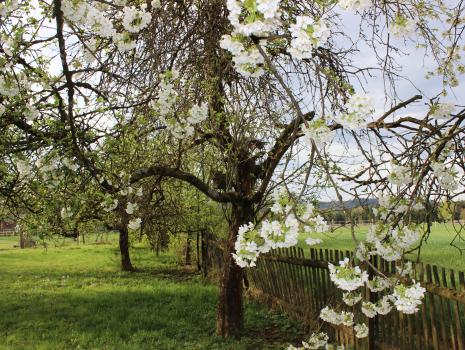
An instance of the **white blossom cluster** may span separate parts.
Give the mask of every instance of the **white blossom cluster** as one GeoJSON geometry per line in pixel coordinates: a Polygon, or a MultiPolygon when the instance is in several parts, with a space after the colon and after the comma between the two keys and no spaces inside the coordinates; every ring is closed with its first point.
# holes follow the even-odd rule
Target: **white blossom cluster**
{"type": "Polygon", "coordinates": [[[364,338],[368,336],[369,328],[363,323],[359,324],[356,324],[354,327],[355,334],[356,338],[364,338]]]}
{"type": "Polygon", "coordinates": [[[375,276],[374,278],[368,281],[367,286],[370,290],[372,292],[380,292],[391,286],[391,283],[387,279],[383,277],[375,276]]]}
{"type": "Polygon", "coordinates": [[[141,226],[141,222],[142,222],[141,218],[135,218],[131,220],[130,220],[128,224],[128,227],[133,230],[138,230],[141,226]]]}
{"type": "Polygon", "coordinates": [[[375,309],[378,314],[382,315],[386,315],[391,311],[393,306],[391,302],[394,298],[392,295],[384,295],[375,305],[375,309]]]}
{"type": "Polygon", "coordinates": [[[359,266],[352,267],[349,261],[349,258],[345,258],[344,260],[339,262],[339,266],[336,266],[330,263],[328,265],[330,276],[331,281],[339,288],[346,291],[353,291],[364,285],[368,280],[368,275],[366,271],[362,271],[359,266]]]}
{"type": "Polygon", "coordinates": [[[412,178],[410,169],[408,167],[397,164],[393,164],[390,172],[388,176],[388,180],[393,184],[399,186],[408,184],[412,182],[412,178]]]}
{"type": "Polygon", "coordinates": [[[417,25],[417,21],[407,18],[403,16],[397,16],[391,24],[389,29],[391,34],[396,37],[406,37],[410,36],[415,33],[415,32],[417,25]]]}
{"type": "Polygon", "coordinates": [[[129,7],[125,7],[123,11],[123,16],[122,23],[124,27],[128,32],[133,33],[137,33],[147,27],[151,20],[152,16],[149,12],[145,11],[146,4],[142,5],[142,10],[137,9],[133,6],[129,7]]]}
{"type": "Polygon", "coordinates": [[[326,346],[328,342],[329,338],[327,334],[323,332],[319,332],[321,333],[313,333],[307,341],[303,341],[302,344],[304,349],[319,349],[326,346]]]}
{"type": "Polygon", "coordinates": [[[187,116],[186,116],[181,113],[176,113],[175,109],[178,98],[178,94],[173,83],[178,77],[179,75],[177,71],[169,71],[161,76],[161,80],[157,97],[157,101],[154,105],[154,109],[160,117],[161,122],[165,124],[167,128],[175,138],[181,139],[192,136],[195,130],[193,127],[208,118],[208,103],[194,104],[189,110],[187,116]]]}
{"type": "Polygon", "coordinates": [[[135,211],[139,210],[138,209],[138,204],[136,203],[128,202],[126,207],[125,210],[128,215],[133,215],[135,211]]]}
{"type": "Polygon", "coordinates": [[[365,256],[374,255],[378,255],[388,261],[393,261],[400,260],[404,251],[414,245],[420,237],[418,231],[407,226],[395,228],[388,228],[384,225],[380,225],[378,226],[372,225],[368,231],[366,241],[369,245],[363,245],[364,248],[357,248],[360,249],[366,249],[365,256]],[[368,246],[372,247],[370,250],[368,246]]]}
{"type": "Polygon", "coordinates": [[[447,102],[449,103],[438,103],[431,106],[430,111],[430,116],[436,119],[446,119],[450,118],[455,109],[455,104],[453,103],[447,102]]]}
{"type": "Polygon", "coordinates": [[[362,304],[361,310],[363,314],[369,318],[371,318],[375,317],[377,313],[376,311],[375,304],[372,303],[368,301],[363,301],[362,304]]]}
{"type": "Polygon", "coordinates": [[[252,77],[257,78],[264,74],[264,70],[262,67],[264,63],[264,59],[256,47],[253,46],[246,48],[243,43],[245,39],[240,35],[223,35],[222,39],[220,43],[220,47],[230,52],[233,56],[232,60],[238,73],[246,77],[252,77]]]}
{"type": "MultiPolygon", "coordinates": [[[[270,209],[275,219],[269,220],[264,220],[259,228],[254,228],[253,224],[244,225],[239,229],[238,236],[235,245],[235,254],[233,254],[237,264],[242,267],[254,267],[259,254],[268,252],[272,249],[279,248],[286,248],[294,246],[298,243],[298,238],[301,232],[311,233],[312,232],[324,232],[329,229],[328,225],[321,215],[317,214],[312,204],[308,204],[305,209],[299,220],[293,212],[290,204],[290,200],[285,189],[276,189],[273,194],[274,203],[270,209]]],[[[321,243],[320,239],[307,238],[306,243],[310,245],[321,243]]]]}
{"type": "Polygon", "coordinates": [[[340,312],[340,313],[326,306],[326,307],[321,310],[320,313],[320,317],[323,321],[336,325],[342,325],[349,326],[347,327],[353,326],[354,322],[353,320],[354,318],[354,314],[350,312],[344,311],[340,312]]]}
{"type": "Polygon", "coordinates": [[[315,119],[304,124],[302,128],[306,141],[310,144],[314,142],[317,147],[321,147],[332,140],[335,135],[335,131],[331,130],[326,123],[324,119],[320,118],[321,119],[315,119]]]}
{"type": "Polygon", "coordinates": [[[346,10],[356,11],[357,10],[361,11],[370,7],[371,7],[372,3],[371,0],[339,0],[338,5],[339,3],[339,6],[346,10]]]}
{"type": "Polygon", "coordinates": [[[9,97],[13,97],[19,94],[20,90],[18,84],[13,80],[15,79],[11,79],[8,77],[0,76],[0,95],[3,95],[9,97]]]}
{"type": "Polygon", "coordinates": [[[5,17],[6,17],[12,12],[16,10],[20,7],[19,1],[17,0],[7,0],[6,2],[0,3],[0,18],[5,17]]]}
{"type": "Polygon", "coordinates": [[[248,223],[250,224],[240,226],[238,230],[238,236],[235,243],[235,253],[232,254],[235,261],[238,266],[243,267],[251,267],[256,266],[256,262],[258,257],[260,253],[269,251],[269,250],[266,244],[264,244],[263,240],[258,237],[256,231],[254,231],[254,227],[253,223],[248,223]]]}
{"type": "Polygon", "coordinates": [[[352,95],[344,106],[345,112],[337,114],[334,118],[334,120],[342,125],[342,126],[351,130],[357,130],[366,126],[367,124],[367,119],[374,111],[372,99],[369,95],[361,93],[356,94],[352,95]]]}
{"type": "Polygon", "coordinates": [[[330,35],[330,30],[325,20],[323,18],[316,21],[311,16],[298,16],[296,19],[296,23],[290,26],[290,30],[292,38],[289,52],[294,58],[299,60],[312,58],[312,52],[314,48],[325,45],[330,35]]]}
{"type": "Polygon", "coordinates": [[[110,197],[112,196],[106,196],[105,200],[101,203],[101,205],[104,211],[109,212],[111,212],[117,208],[119,201],[118,203],[118,199],[114,199],[110,197]]]}
{"type": "Polygon", "coordinates": [[[412,314],[417,311],[425,292],[425,288],[421,287],[420,283],[415,283],[409,287],[402,284],[400,284],[395,287],[393,295],[394,299],[394,303],[398,311],[400,311],[406,314],[412,314]]]}
{"type": "Polygon", "coordinates": [[[228,19],[233,26],[235,33],[245,36],[263,36],[272,32],[278,28],[279,24],[279,7],[282,0],[227,0],[227,6],[229,13],[228,19]]]}
{"type": "MultiPolygon", "coordinates": [[[[140,10],[133,6],[129,7],[124,7],[122,11],[122,25],[125,30],[121,32],[118,32],[111,19],[106,16],[105,12],[83,0],[63,0],[61,8],[66,19],[71,22],[88,27],[92,32],[101,37],[113,40],[119,51],[123,52],[131,50],[135,48],[136,44],[131,35],[139,32],[147,27],[151,20],[152,16],[150,12],[146,11],[147,5],[143,4],[140,10]]],[[[85,55],[87,63],[91,57],[88,52],[85,55]]],[[[126,3],[120,1],[119,4],[122,5],[126,3]]]]}
{"type": "Polygon", "coordinates": [[[345,304],[349,306],[353,306],[357,304],[361,299],[362,301],[362,297],[360,293],[348,292],[344,292],[343,295],[343,300],[345,304]]]}
{"type": "Polygon", "coordinates": [[[457,177],[457,172],[452,168],[447,169],[445,163],[436,162],[432,162],[430,166],[431,166],[434,175],[437,179],[440,186],[447,190],[452,191],[456,191],[459,185],[457,177]]]}

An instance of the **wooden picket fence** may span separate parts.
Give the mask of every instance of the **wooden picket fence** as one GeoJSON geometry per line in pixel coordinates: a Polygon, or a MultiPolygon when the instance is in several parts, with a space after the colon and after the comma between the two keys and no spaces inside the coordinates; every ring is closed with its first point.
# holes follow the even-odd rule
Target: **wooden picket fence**
{"type": "MultiPolygon", "coordinates": [[[[414,264],[414,279],[420,282],[426,288],[427,292],[419,311],[412,315],[405,315],[392,310],[386,317],[380,315],[372,319],[366,318],[359,320],[369,325],[370,333],[368,338],[361,340],[356,339],[351,329],[347,327],[330,328],[324,323],[323,328],[340,343],[348,348],[363,349],[378,349],[465,350],[465,282],[464,273],[427,264],[414,264]]],[[[345,251],[310,248],[310,258],[305,258],[304,251],[298,247],[290,249],[279,249],[260,257],[255,268],[248,269],[247,273],[250,284],[249,295],[273,307],[281,309],[301,319],[312,329],[317,329],[322,326],[318,316],[321,309],[328,304],[333,306],[341,301],[341,293],[329,279],[328,262],[336,263],[346,257],[350,257],[352,253],[345,251]]],[[[372,262],[377,269],[387,275],[395,273],[395,264],[374,258],[372,262]]],[[[373,301],[377,301],[381,295],[364,290],[366,297],[373,301]]]]}

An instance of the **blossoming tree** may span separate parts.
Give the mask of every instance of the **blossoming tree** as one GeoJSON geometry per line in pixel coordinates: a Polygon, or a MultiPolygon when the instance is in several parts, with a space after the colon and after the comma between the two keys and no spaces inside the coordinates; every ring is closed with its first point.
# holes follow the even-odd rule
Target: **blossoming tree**
{"type": "MultiPolygon", "coordinates": [[[[375,212],[376,220],[366,240],[357,244],[356,259],[346,260],[330,268],[332,282],[345,292],[343,303],[354,307],[362,299],[357,291],[365,285],[373,291],[387,290],[386,296],[376,304],[366,299],[357,312],[325,307],[320,316],[323,321],[353,328],[357,337],[366,337],[369,326],[357,321],[359,313],[371,317],[388,313],[394,306],[403,313],[415,312],[425,290],[409,278],[403,254],[415,248],[428,235],[431,221],[426,215],[426,225],[413,225],[408,213],[422,205],[428,209],[446,199],[451,200],[463,192],[463,147],[465,111],[444,98],[457,83],[464,67],[460,54],[463,47],[463,11],[461,2],[450,4],[435,1],[386,3],[354,0],[304,2],[279,0],[139,1],[62,0],[27,2],[8,0],[0,5],[1,27],[0,120],[6,137],[14,137],[18,148],[23,142],[28,150],[65,147],[107,192],[106,207],[121,214],[123,238],[127,236],[127,226],[137,227],[136,206],[126,197],[132,194],[134,185],[148,177],[172,177],[190,184],[216,202],[228,204],[229,226],[220,291],[216,332],[227,337],[242,328],[242,279],[244,267],[253,267],[259,255],[279,247],[293,247],[302,235],[310,246],[320,242],[311,233],[331,230],[312,199],[328,189],[343,207],[345,197],[378,196],[380,205],[375,212]],[[102,140],[112,140],[134,130],[141,139],[159,141],[146,149],[139,163],[119,177],[106,174],[100,158],[111,159],[112,149],[102,148],[102,140]],[[427,56],[424,74],[434,80],[438,91],[421,105],[422,92],[406,84],[404,50],[427,56]],[[370,257],[377,255],[389,261],[401,261],[399,275],[392,280],[370,266],[370,257]],[[382,94],[366,93],[380,81],[382,94]],[[403,90],[414,91],[415,96],[406,96],[403,90]],[[211,175],[207,178],[199,176],[200,171],[211,175]]],[[[328,336],[317,332],[302,347],[316,349],[327,345],[328,336]]]]}

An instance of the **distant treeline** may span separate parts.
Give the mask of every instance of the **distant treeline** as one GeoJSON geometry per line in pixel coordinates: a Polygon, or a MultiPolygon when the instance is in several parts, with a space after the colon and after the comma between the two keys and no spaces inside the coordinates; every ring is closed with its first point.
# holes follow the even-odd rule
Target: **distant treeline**
{"type": "MultiPolygon", "coordinates": [[[[411,221],[416,222],[424,222],[428,220],[435,222],[446,222],[452,219],[455,221],[465,221],[465,201],[458,201],[451,203],[445,204],[441,206],[432,206],[428,209],[412,210],[409,215],[411,221]]],[[[356,223],[367,222],[373,222],[375,218],[372,209],[378,207],[378,203],[377,199],[367,199],[359,201],[348,201],[344,202],[344,207],[350,210],[350,214],[356,223]]],[[[328,222],[335,223],[342,223],[349,222],[350,220],[346,213],[342,210],[340,205],[332,202],[321,202],[320,207],[324,213],[323,215],[328,222]]]]}

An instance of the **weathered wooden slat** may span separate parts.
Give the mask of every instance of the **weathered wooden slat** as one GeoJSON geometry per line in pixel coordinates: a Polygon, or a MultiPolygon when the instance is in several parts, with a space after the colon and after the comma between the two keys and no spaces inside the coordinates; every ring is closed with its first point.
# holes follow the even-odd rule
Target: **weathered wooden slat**
{"type": "MultiPolygon", "coordinates": [[[[436,314],[434,298],[434,294],[429,294],[431,295],[427,295],[427,297],[429,304],[429,313],[431,321],[432,337],[433,345],[435,350],[440,350],[439,345],[439,341],[437,332],[436,321],[436,314]]],[[[426,265],[426,276],[428,283],[432,283],[432,272],[431,265],[427,264],[426,265]]]]}
{"type": "MultiPolygon", "coordinates": [[[[436,306],[438,312],[436,313],[437,323],[439,324],[440,332],[440,340],[441,348],[450,348],[448,342],[449,344],[449,338],[446,334],[446,323],[447,321],[444,316],[448,316],[445,311],[444,298],[438,298],[436,306]]],[[[441,281],[439,277],[438,267],[433,265],[432,267],[433,279],[433,283],[434,283],[440,286],[441,285],[441,281]]]]}
{"type": "MultiPolygon", "coordinates": [[[[457,349],[460,350],[464,350],[465,346],[464,342],[463,331],[460,316],[459,310],[460,306],[458,302],[453,302],[453,315],[455,331],[455,334],[457,342],[457,349]]],[[[450,277],[451,287],[457,290],[458,285],[457,287],[455,280],[455,273],[452,269],[450,275],[450,277]]]]}
{"type": "MultiPolygon", "coordinates": [[[[443,303],[443,313],[444,311],[443,319],[446,324],[445,326],[446,330],[446,335],[447,339],[450,344],[450,349],[455,350],[456,348],[456,340],[455,329],[453,325],[453,320],[452,316],[453,314],[451,306],[451,301],[444,298],[443,303]]],[[[441,268],[441,273],[442,285],[447,288],[448,287],[447,274],[445,268],[441,268]]]]}

